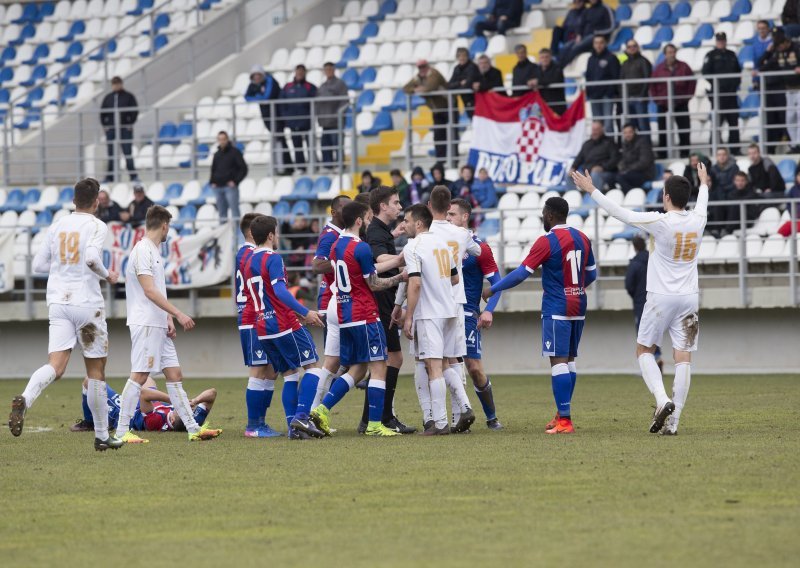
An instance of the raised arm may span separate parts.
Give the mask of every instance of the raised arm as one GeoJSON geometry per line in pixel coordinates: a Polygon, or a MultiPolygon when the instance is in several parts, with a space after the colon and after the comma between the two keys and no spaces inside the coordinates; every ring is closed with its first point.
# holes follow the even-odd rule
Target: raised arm
{"type": "Polygon", "coordinates": [[[694,212],[699,215],[706,216],[707,212],[709,197],[709,189],[711,182],[706,166],[701,162],[699,162],[697,170],[700,183],[701,184],[698,191],[698,197],[694,208],[694,212]]]}
{"type": "Polygon", "coordinates": [[[637,212],[626,209],[609,199],[596,188],[594,186],[588,171],[583,173],[576,171],[572,173],[574,183],[583,193],[589,193],[597,205],[605,210],[611,215],[624,223],[641,227],[657,221],[661,218],[661,214],[654,212],[637,212]]]}

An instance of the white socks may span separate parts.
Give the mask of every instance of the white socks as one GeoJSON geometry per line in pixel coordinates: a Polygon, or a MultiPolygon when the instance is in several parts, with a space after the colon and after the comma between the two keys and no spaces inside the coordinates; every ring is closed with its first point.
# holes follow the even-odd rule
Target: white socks
{"type": "Polygon", "coordinates": [[[310,409],[316,408],[320,403],[329,390],[334,375],[324,368],[318,369],[319,380],[315,396],[310,409]]]}
{"type": "Polygon", "coordinates": [[[670,400],[666,393],[663,382],[663,379],[659,368],[652,353],[644,353],[638,359],[643,378],[649,390],[655,397],[658,409],[670,400]]]}
{"type": "Polygon", "coordinates": [[[100,380],[88,378],[87,395],[87,402],[92,414],[96,439],[105,441],[109,438],[108,425],[108,413],[109,413],[106,383],[100,380]]]}
{"type": "Polygon", "coordinates": [[[454,403],[454,409],[457,402],[459,413],[466,412],[470,407],[469,401],[462,379],[460,371],[460,364],[447,366],[444,370],[444,378],[454,403]]]}
{"type": "Polygon", "coordinates": [[[416,364],[416,371],[414,376],[416,389],[423,417],[423,424],[433,419],[431,403],[431,395],[427,370],[424,362],[418,361],[416,364]]]}
{"type": "MultiPolygon", "coordinates": [[[[130,430],[130,422],[136,409],[137,404],[139,403],[142,386],[133,380],[129,378],[123,390],[120,403],[120,413],[116,433],[116,437],[121,438],[130,430]]],[[[88,401],[88,392],[87,394],[87,403],[88,401]]]]}
{"type": "Polygon", "coordinates": [[[691,380],[691,363],[677,363],[675,366],[675,374],[673,384],[673,401],[675,405],[675,409],[673,416],[675,420],[679,419],[687,398],[691,380]]]}
{"type": "Polygon", "coordinates": [[[249,377],[248,382],[247,390],[257,391],[261,391],[274,390],[275,380],[262,379],[255,377],[249,377]]]}
{"type": "Polygon", "coordinates": [[[185,426],[187,431],[191,434],[199,432],[201,428],[195,421],[188,397],[183,388],[181,380],[174,382],[167,382],[167,390],[172,405],[185,426]]]}
{"type": "Polygon", "coordinates": [[[25,389],[22,394],[25,400],[26,406],[26,410],[30,408],[43,391],[48,386],[56,379],[56,371],[51,365],[47,364],[34,371],[25,389]]]}
{"type": "Polygon", "coordinates": [[[442,376],[429,382],[429,386],[431,401],[432,416],[435,423],[436,427],[440,429],[448,426],[446,407],[447,384],[442,376]]]}

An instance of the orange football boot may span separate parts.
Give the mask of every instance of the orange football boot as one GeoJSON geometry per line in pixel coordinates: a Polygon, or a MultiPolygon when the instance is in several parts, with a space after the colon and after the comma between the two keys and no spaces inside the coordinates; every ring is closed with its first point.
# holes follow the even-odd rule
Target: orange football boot
{"type": "Polygon", "coordinates": [[[574,433],[575,431],[573,424],[570,418],[565,418],[559,417],[555,426],[545,431],[548,434],[567,434],[574,433]]]}
{"type": "Polygon", "coordinates": [[[560,414],[557,412],[553,418],[545,427],[545,431],[555,428],[560,417],[560,414]]]}

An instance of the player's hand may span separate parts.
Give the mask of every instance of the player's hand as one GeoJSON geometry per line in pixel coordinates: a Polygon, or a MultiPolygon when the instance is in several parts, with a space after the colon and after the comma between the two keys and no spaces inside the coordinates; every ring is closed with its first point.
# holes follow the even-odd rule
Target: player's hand
{"type": "Polygon", "coordinates": [[[404,323],[403,328],[404,334],[409,340],[413,340],[413,334],[412,330],[413,324],[413,317],[407,317],[404,323]]]}
{"type": "Polygon", "coordinates": [[[494,294],[494,293],[491,289],[491,287],[488,287],[484,288],[482,293],[482,297],[484,301],[488,301],[494,294]]]}
{"type": "Polygon", "coordinates": [[[173,318],[170,315],[168,318],[168,326],[167,337],[173,340],[176,336],[176,330],[173,318]]]}
{"type": "Polygon", "coordinates": [[[402,330],[404,322],[404,313],[402,307],[395,305],[392,312],[391,317],[391,322],[402,330]]]}
{"type": "Polygon", "coordinates": [[[184,331],[189,331],[195,327],[195,322],[187,315],[181,312],[180,311],[177,315],[178,322],[182,327],[184,331]]]}
{"type": "Polygon", "coordinates": [[[490,329],[493,323],[493,313],[488,311],[483,311],[480,316],[477,325],[477,329],[481,330],[482,329],[490,329]]]}
{"type": "Polygon", "coordinates": [[[403,270],[400,274],[402,283],[403,282],[408,282],[408,272],[407,270],[403,270]]]}
{"type": "Polygon", "coordinates": [[[323,327],[323,323],[318,313],[314,310],[310,310],[303,319],[301,315],[304,325],[309,325],[317,327],[323,327]]]}
{"type": "Polygon", "coordinates": [[[705,165],[703,162],[699,162],[697,168],[698,178],[701,185],[705,185],[710,188],[710,176],[709,176],[705,165]]]}
{"type": "Polygon", "coordinates": [[[584,170],[584,173],[582,173],[575,171],[571,174],[574,182],[577,188],[581,191],[585,193],[592,194],[596,189],[593,184],[591,177],[588,170],[584,170]]]}
{"type": "Polygon", "coordinates": [[[106,277],[106,281],[111,284],[116,284],[118,281],[119,277],[119,273],[114,271],[109,270],[108,272],[108,276],[106,277]]]}

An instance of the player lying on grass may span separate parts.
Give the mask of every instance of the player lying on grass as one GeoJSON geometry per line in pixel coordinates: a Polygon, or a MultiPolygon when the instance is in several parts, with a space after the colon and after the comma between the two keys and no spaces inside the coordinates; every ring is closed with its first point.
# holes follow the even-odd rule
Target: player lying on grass
{"type": "Polygon", "coordinates": [[[537,239],[520,266],[483,292],[483,298],[488,301],[494,294],[517,286],[530,276],[538,267],[542,266],[542,284],[544,291],[542,302],[542,356],[549,356],[551,364],[552,386],[557,411],[555,417],[545,428],[547,434],[574,433],[574,428],[571,418],[571,402],[577,378],[576,358],[583,329],[587,305],[586,289],[596,278],[596,265],[590,242],[587,236],[580,231],[566,225],[569,208],[567,201],[560,197],[552,197],[546,201],[542,213],[543,227],[547,233],[537,239]]]}
{"type": "MultiPolygon", "coordinates": [[[[129,424],[132,431],[185,431],[185,427],[170,402],[169,395],[157,389],[156,381],[148,377],[142,389],[139,402],[129,424]]],[[[196,422],[203,426],[216,400],[217,391],[212,388],[202,392],[197,396],[189,400],[196,422]]],[[[83,418],[78,421],[71,427],[71,431],[77,432],[89,431],[93,429],[93,423],[87,400],[87,381],[84,380],[82,400],[83,418]]],[[[110,427],[116,428],[119,420],[120,402],[120,395],[107,385],[108,419],[110,427]]]]}
{"type": "Polygon", "coordinates": [[[686,210],[691,193],[691,185],[684,176],[672,176],[665,183],[663,193],[664,212],[632,212],[616,204],[595,188],[588,173],[573,172],[573,179],[577,187],[590,195],[597,204],[619,220],[647,232],[654,238],[655,248],[649,258],[647,273],[647,297],[637,337],[637,357],[644,381],[657,402],[649,432],[670,435],[677,435],[678,422],[687,398],[691,379],[691,353],[697,350],[699,331],[698,247],[706,225],[710,179],[705,166],[700,162],[697,169],[700,185],[696,204],[692,211],[686,210]],[[672,401],[666,394],[662,374],[653,355],[668,329],[672,341],[675,369],[672,401]]]}

